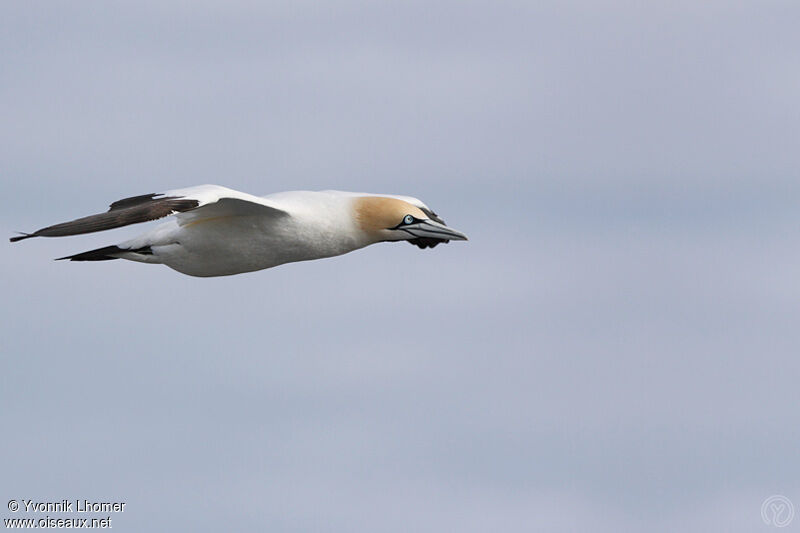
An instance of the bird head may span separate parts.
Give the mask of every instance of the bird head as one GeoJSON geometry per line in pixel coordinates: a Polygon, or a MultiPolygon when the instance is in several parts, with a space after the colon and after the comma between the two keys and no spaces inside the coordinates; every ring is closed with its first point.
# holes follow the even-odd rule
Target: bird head
{"type": "Polygon", "coordinates": [[[358,224],[375,242],[388,241],[407,241],[421,248],[434,247],[440,243],[446,243],[452,240],[467,240],[467,236],[460,232],[445,225],[444,221],[418,199],[407,197],[364,196],[356,199],[355,208],[358,224]]]}

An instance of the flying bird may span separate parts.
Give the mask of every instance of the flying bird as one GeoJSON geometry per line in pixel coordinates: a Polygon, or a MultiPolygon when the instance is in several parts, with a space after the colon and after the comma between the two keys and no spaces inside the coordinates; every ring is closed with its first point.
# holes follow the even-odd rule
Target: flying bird
{"type": "Polygon", "coordinates": [[[106,212],[47,227],[11,238],[11,242],[37,237],[57,237],[90,233],[168,217],[166,222],[134,238],[121,243],[60,258],[73,261],[98,261],[124,259],[145,263],[163,264],[183,274],[202,277],[224,276],[260,270],[287,263],[337,256],[379,242],[406,241],[423,249],[454,240],[467,240],[466,235],[451,228],[420,200],[407,196],[331,191],[299,191],[281,192],[260,197],[215,185],[203,185],[126,198],[112,203],[106,212]]]}

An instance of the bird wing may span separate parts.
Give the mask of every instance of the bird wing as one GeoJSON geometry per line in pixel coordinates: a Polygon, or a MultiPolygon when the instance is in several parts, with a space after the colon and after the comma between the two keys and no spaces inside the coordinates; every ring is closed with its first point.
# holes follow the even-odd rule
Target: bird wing
{"type": "Polygon", "coordinates": [[[40,229],[33,233],[13,237],[9,240],[14,242],[33,237],[54,237],[75,235],[101,231],[158,219],[171,215],[177,215],[178,223],[182,225],[208,218],[251,215],[288,216],[286,212],[272,204],[269,200],[238,191],[214,185],[203,185],[194,187],[130,197],[112,203],[107,212],[80,218],[40,229]]]}

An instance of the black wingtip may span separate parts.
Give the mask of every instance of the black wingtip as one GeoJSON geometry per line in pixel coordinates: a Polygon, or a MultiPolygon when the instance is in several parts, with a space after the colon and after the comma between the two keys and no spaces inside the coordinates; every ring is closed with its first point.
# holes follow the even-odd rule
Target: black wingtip
{"type": "Polygon", "coordinates": [[[435,247],[441,243],[449,243],[449,240],[445,239],[440,239],[429,237],[419,237],[414,239],[408,239],[408,242],[422,249],[430,247],[431,249],[435,247]]]}
{"type": "Polygon", "coordinates": [[[8,240],[11,242],[16,242],[36,236],[35,234],[31,234],[20,232],[19,231],[20,235],[18,236],[12,237],[8,240]]]}

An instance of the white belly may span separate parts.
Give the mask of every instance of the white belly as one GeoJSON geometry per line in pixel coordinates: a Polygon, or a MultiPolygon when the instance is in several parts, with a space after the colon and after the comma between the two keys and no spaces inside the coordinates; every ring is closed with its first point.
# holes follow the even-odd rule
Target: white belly
{"type": "Polygon", "coordinates": [[[201,277],[230,275],[273,267],[285,263],[336,256],[364,246],[366,242],[359,242],[354,235],[343,234],[340,229],[318,224],[302,224],[294,220],[288,219],[279,224],[254,216],[234,216],[199,221],[181,226],[176,224],[165,228],[151,245],[154,257],[160,262],[184,274],[201,277]]]}

